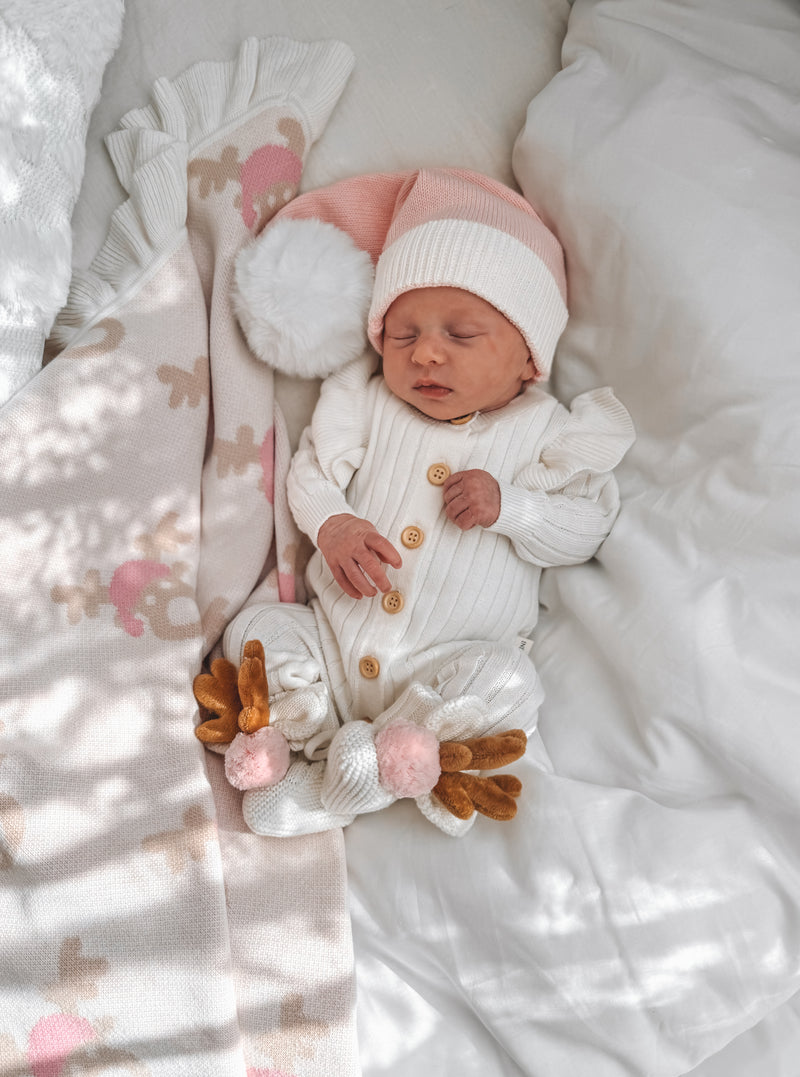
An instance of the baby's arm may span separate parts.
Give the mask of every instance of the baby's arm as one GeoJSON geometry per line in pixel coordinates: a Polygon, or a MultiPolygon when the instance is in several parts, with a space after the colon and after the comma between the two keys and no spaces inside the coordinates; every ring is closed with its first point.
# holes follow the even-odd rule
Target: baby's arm
{"type": "Polygon", "coordinates": [[[550,422],[554,433],[545,437],[540,457],[520,470],[514,482],[500,482],[485,471],[476,469],[452,474],[443,486],[444,509],[449,519],[465,532],[478,525],[508,536],[521,558],[543,567],[581,563],[593,555],[611,528],[619,507],[617,484],[611,471],[633,441],[633,429],[626,411],[607,389],[584,394],[575,401],[570,415],[560,406],[550,422]]]}
{"type": "Polygon", "coordinates": [[[608,388],[583,393],[573,401],[569,412],[559,405],[544,435],[539,457],[520,470],[513,482],[500,482],[501,509],[490,529],[507,536],[523,559],[543,567],[578,564],[592,557],[608,534],[619,510],[619,494],[616,480],[612,472],[634,440],[633,425],[626,410],[608,388]]]}
{"type": "Polygon", "coordinates": [[[345,491],[361,464],[366,450],[370,414],[375,410],[370,400],[370,384],[375,367],[373,360],[366,356],[352,362],[325,381],[310,425],[303,433],[288,476],[288,493],[291,510],[298,525],[312,540],[330,568],[336,581],[346,594],[355,599],[374,596],[377,588],[384,593],[392,589],[382,564],[399,568],[402,563],[397,550],[370,522],[354,515],[345,491]]]}
{"type": "Polygon", "coordinates": [[[604,476],[603,480],[580,484],[557,492],[543,493],[508,484],[504,490],[489,472],[476,469],[452,474],[443,487],[444,506],[447,517],[465,532],[476,526],[491,528],[510,537],[521,558],[544,567],[581,562],[592,556],[609,531],[617,510],[618,501],[615,482],[611,476],[604,476]],[[505,502],[503,520],[498,519],[505,502]]]}
{"type": "Polygon", "coordinates": [[[508,484],[501,487],[502,511],[491,529],[511,539],[518,555],[524,560],[544,568],[582,563],[592,557],[608,534],[619,510],[619,495],[615,477],[608,473],[604,475],[587,476],[556,491],[542,492],[508,484]]]}
{"type": "Polygon", "coordinates": [[[382,593],[387,593],[391,589],[391,585],[382,566],[383,562],[397,568],[401,568],[402,560],[395,547],[372,526],[368,521],[349,514],[339,514],[328,519],[318,531],[317,546],[328,564],[337,583],[351,598],[371,597],[376,594],[374,583],[382,593]]]}

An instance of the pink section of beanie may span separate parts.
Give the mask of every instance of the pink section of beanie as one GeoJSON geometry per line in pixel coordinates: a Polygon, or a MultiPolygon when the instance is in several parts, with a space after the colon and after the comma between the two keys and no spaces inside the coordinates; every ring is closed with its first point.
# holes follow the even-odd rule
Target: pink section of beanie
{"type": "Polygon", "coordinates": [[[435,220],[473,221],[511,236],[532,250],[542,260],[554,279],[566,305],[567,289],[563,251],[557,238],[544,224],[531,205],[520,195],[499,181],[472,171],[454,169],[420,170],[410,176],[398,194],[394,217],[386,235],[383,251],[387,250],[405,232],[435,220]]]}

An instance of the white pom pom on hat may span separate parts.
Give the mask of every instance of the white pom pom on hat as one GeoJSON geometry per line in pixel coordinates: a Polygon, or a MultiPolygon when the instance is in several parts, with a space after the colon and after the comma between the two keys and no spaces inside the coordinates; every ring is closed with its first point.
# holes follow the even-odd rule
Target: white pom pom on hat
{"type": "Polygon", "coordinates": [[[234,307],[252,352],[275,369],[303,378],[324,377],[363,352],[367,342],[366,323],[373,291],[374,271],[370,255],[358,248],[349,235],[333,225],[314,218],[296,220],[280,219],[238,255],[235,268],[234,307]]]}
{"type": "Polygon", "coordinates": [[[434,169],[360,176],[306,194],[290,202],[237,257],[233,304],[253,353],[274,368],[299,377],[324,377],[362,353],[368,339],[381,352],[384,314],[397,296],[415,288],[438,286],[460,287],[489,301],[515,325],[528,343],[540,381],[548,377],[556,344],[567,320],[564,256],[559,241],[523,197],[490,177],[460,169],[434,169]]]}

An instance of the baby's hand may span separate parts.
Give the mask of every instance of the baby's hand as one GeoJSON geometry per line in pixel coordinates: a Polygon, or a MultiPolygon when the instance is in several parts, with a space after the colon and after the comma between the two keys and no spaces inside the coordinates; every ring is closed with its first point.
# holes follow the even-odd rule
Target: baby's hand
{"type": "Polygon", "coordinates": [[[460,528],[466,531],[477,525],[487,527],[493,524],[499,516],[501,504],[501,496],[499,484],[488,472],[478,469],[473,469],[452,474],[446,481],[443,487],[443,492],[446,515],[460,528]]]}
{"type": "Polygon", "coordinates": [[[351,598],[371,597],[377,594],[373,582],[384,594],[391,589],[391,585],[382,566],[381,561],[399,569],[402,564],[402,559],[392,544],[377,531],[369,521],[347,514],[340,514],[327,519],[318,533],[317,546],[328,564],[338,584],[351,598]]]}

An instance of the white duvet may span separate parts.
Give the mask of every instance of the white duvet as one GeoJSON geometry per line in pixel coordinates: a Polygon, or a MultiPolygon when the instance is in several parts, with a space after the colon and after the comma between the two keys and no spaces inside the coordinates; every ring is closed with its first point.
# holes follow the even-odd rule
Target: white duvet
{"type": "Polygon", "coordinates": [[[525,768],[521,814],[507,828],[477,825],[469,841],[455,845],[422,830],[403,807],[359,821],[346,832],[360,977],[361,1023],[369,1032],[368,1073],[410,1076],[416,1073],[595,1077],[796,1076],[799,1039],[794,996],[800,986],[800,663],[797,659],[800,531],[800,301],[800,12],[788,1],[575,0],[563,53],[564,69],[533,101],[513,159],[520,186],[556,229],[567,251],[571,320],[555,361],[555,390],[565,400],[594,385],[611,383],[634,417],[639,439],[619,470],[624,509],[594,563],[546,572],[534,655],[548,691],[540,726],[556,769],[554,777],[525,768]]]}

